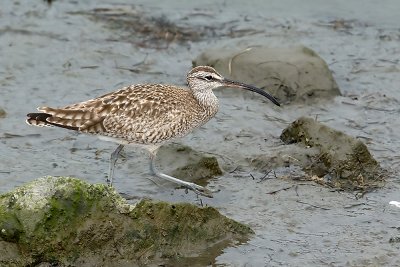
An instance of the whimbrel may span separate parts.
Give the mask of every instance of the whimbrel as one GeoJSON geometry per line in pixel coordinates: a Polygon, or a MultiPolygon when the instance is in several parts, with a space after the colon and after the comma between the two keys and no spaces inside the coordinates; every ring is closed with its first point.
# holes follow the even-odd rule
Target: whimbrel
{"type": "Polygon", "coordinates": [[[192,69],[187,75],[188,89],[171,85],[151,84],[130,85],[121,89],[90,100],[66,106],[62,108],[38,107],[39,113],[28,113],[26,122],[31,125],[40,126],[54,126],[89,134],[93,134],[104,140],[115,142],[119,144],[115,151],[111,154],[109,172],[107,182],[112,186],[115,165],[119,154],[125,145],[138,145],[143,146],[150,152],[150,171],[159,177],[181,185],[201,195],[212,197],[212,192],[204,187],[185,181],[176,178],[157,171],[154,164],[157,150],[163,144],[173,139],[185,136],[214,117],[218,110],[219,105],[218,100],[212,90],[221,87],[241,88],[255,92],[264,96],[275,104],[280,105],[276,99],[265,91],[250,85],[224,78],[213,67],[199,66],[192,69]]]}

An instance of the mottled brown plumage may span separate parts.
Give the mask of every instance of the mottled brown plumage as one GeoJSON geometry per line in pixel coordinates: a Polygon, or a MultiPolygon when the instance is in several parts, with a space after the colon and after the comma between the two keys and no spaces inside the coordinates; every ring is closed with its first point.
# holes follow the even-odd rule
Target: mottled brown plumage
{"type": "Polygon", "coordinates": [[[107,136],[123,140],[128,143],[147,144],[157,144],[165,142],[172,138],[184,136],[197,127],[203,124],[217,112],[217,106],[207,109],[199,104],[190,91],[179,87],[156,84],[146,84],[142,85],[131,85],[116,92],[110,93],[94,99],[57,109],[46,107],[37,108],[38,110],[49,115],[39,122],[35,117],[27,119],[29,124],[48,126],[67,126],[74,130],[85,133],[107,136]]]}
{"type": "MultiPolygon", "coordinates": [[[[188,89],[170,85],[150,84],[132,85],[93,99],[59,108],[41,107],[37,109],[42,113],[28,113],[27,123],[36,126],[55,126],[86,133],[105,137],[120,144],[112,156],[109,177],[112,181],[113,168],[119,152],[124,144],[132,144],[147,145],[152,156],[152,165],[157,148],[162,144],[174,138],[183,137],[212,118],[218,110],[218,100],[211,90],[222,86],[242,88],[262,94],[278,105],[277,101],[267,93],[257,88],[244,84],[226,79],[216,72],[212,67],[200,66],[191,70],[188,74],[187,79],[189,87],[188,89]]],[[[182,181],[155,171],[157,175],[181,184],[200,193],[205,194],[206,189],[196,185],[182,181]]]]}

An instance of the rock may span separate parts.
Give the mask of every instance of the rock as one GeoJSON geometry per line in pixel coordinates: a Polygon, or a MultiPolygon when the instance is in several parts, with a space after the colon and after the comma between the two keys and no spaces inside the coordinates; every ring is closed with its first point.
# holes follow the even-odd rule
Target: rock
{"type": "Polygon", "coordinates": [[[339,89],[327,65],[322,58],[317,55],[313,50],[303,46],[299,46],[291,48],[272,48],[264,46],[256,46],[248,48],[239,48],[235,45],[234,48],[230,47],[210,48],[197,57],[193,62],[193,66],[204,65],[212,66],[225,77],[251,84],[268,91],[283,103],[298,102],[307,102],[310,100],[329,98],[340,95],[339,89]]]}
{"type": "Polygon", "coordinates": [[[307,148],[317,148],[319,152],[316,156],[314,149],[310,155],[313,155],[311,163],[303,166],[303,170],[312,176],[321,183],[338,188],[349,190],[369,190],[383,185],[382,171],[378,163],[371,155],[366,146],[361,141],[334,129],[320,123],[311,118],[301,117],[286,128],[280,136],[281,140],[287,144],[300,143],[307,148]],[[325,176],[323,180],[322,176],[325,176]]]}
{"type": "Polygon", "coordinates": [[[158,159],[163,163],[160,165],[168,167],[166,171],[176,178],[195,182],[201,185],[205,185],[208,179],[222,175],[222,171],[216,158],[208,154],[196,151],[191,148],[190,147],[178,144],[170,144],[161,147],[158,153],[158,159]]]}
{"type": "Polygon", "coordinates": [[[5,110],[4,109],[0,107],[0,118],[2,118],[6,117],[6,113],[7,114],[5,110]]]}
{"type": "Polygon", "coordinates": [[[202,208],[189,204],[174,204],[143,200],[131,206],[110,187],[100,184],[90,184],[74,178],[56,177],[44,177],[0,196],[0,262],[0,266],[121,266],[144,265],[162,259],[171,259],[190,256],[203,251],[208,247],[221,241],[242,239],[253,233],[250,228],[227,218],[211,207],[202,208]]]}

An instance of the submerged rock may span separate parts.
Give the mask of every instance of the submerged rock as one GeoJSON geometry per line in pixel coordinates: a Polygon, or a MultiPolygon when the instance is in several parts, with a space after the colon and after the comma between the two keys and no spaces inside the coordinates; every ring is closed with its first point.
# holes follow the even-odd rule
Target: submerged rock
{"type": "Polygon", "coordinates": [[[158,159],[162,162],[162,166],[166,166],[167,170],[165,171],[177,178],[195,182],[201,185],[205,185],[209,179],[219,176],[223,174],[216,157],[202,152],[197,151],[188,146],[186,146],[179,144],[170,144],[161,147],[158,153],[158,159]]]}
{"type": "Polygon", "coordinates": [[[325,61],[312,50],[304,46],[300,46],[289,48],[274,48],[263,46],[255,46],[247,48],[241,48],[235,47],[228,47],[210,48],[197,57],[193,62],[194,66],[203,65],[207,65],[212,66],[224,76],[247,83],[252,84],[260,88],[266,89],[283,103],[298,102],[306,102],[311,100],[331,98],[340,94],[339,89],[325,61]]]}
{"type": "Polygon", "coordinates": [[[192,256],[203,251],[208,247],[221,241],[232,240],[242,240],[253,232],[250,228],[227,218],[211,207],[202,208],[189,204],[174,204],[143,200],[131,206],[110,187],[100,184],[90,184],[74,178],[54,177],[45,177],[0,196],[0,257],[0,266],[35,266],[46,263],[56,266],[132,266],[145,264],[162,259],[174,259],[192,256]]]}
{"type": "Polygon", "coordinates": [[[367,190],[378,187],[383,185],[382,171],[379,165],[369,152],[365,144],[359,140],[320,123],[311,118],[301,117],[283,130],[280,139],[287,144],[298,143],[302,144],[306,148],[312,148],[310,156],[311,163],[303,166],[303,170],[321,182],[337,188],[352,190],[367,190]]]}

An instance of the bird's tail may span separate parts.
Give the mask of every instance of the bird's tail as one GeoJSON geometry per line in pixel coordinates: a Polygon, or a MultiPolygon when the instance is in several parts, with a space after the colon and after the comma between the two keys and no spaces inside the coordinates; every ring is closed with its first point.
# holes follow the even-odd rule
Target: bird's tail
{"type": "Polygon", "coordinates": [[[56,126],[54,127],[59,127],[71,130],[77,130],[80,128],[79,127],[68,125],[68,123],[63,123],[62,121],[58,120],[58,122],[53,122],[55,118],[52,114],[48,114],[48,113],[43,112],[41,113],[31,113],[27,114],[27,117],[26,122],[30,125],[32,125],[42,127],[51,127],[56,126]]]}
{"type": "Polygon", "coordinates": [[[51,127],[53,126],[86,133],[100,133],[106,131],[103,124],[104,116],[101,116],[100,112],[95,112],[91,110],[73,109],[67,108],[59,108],[41,107],[37,109],[42,112],[38,113],[31,113],[27,114],[26,122],[30,125],[45,127],[51,127]]]}

